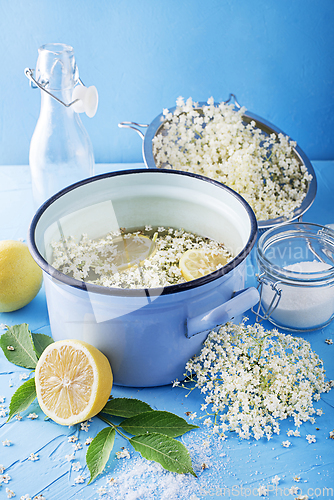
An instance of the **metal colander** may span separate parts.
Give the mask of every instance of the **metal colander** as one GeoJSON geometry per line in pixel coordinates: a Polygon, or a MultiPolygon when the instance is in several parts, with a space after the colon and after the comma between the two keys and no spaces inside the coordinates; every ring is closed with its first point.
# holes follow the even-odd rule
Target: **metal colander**
{"type": "MultiPolygon", "coordinates": [[[[141,137],[143,141],[142,148],[143,159],[147,168],[157,168],[156,161],[153,152],[152,141],[156,135],[163,134],[167,134],[165,127],[166,120],[164,114],[160,113],[150,124],[141,124],[134,122],[123,122],[119,123],[119,128],[130,128],[136,131],[141,137]],[[142,132],[141,128],[146,129],[146,134],[142,132]]],[[[316,175],[309,159],[298,145],[292,151],[300,165],[305,167],[308,173],[312,175],[312,179],[308,187],[307,193],[300,206],[294,210],[293,215],[288,221],[301,220],[303,214],[309,209],[315,198],[317,189],[317,184],[316,175]]],[[[277,135],[280,134],[286,135],[283,131],[264,119],[250,112],[246,111],[243,115],[243,119],[245,123],[255,122],[257,127],[265,134],[269,135],[273,133],[277,135]]],[[[258,227],[259,231],[267,230],[272,227],[287,221],[287,217],[277,217],[279,218],[258,221],[258,227]]],[[[241,108],[233,93],[226,102],[227,103],[234,99],[235,108],[241,108]]],[[[200,102],[199,109],[208,103],[200,102]]],[[[176,107],[168,109],[173,114],[176,107]]]]}

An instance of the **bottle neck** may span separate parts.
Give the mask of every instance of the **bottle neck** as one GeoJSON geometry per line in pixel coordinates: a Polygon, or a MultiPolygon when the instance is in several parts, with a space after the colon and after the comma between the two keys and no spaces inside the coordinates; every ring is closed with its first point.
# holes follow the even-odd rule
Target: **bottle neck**
{"type": "Polygon", "coordinates": [[[66,106],[61,102],[68,104],[72,102],[72,95],[73,89],[66,89],[62,90],[56,90],[52,91],[53,95],[62,102],[57,101],[56,99],[41,89],[41,102],[40,117],[45,115],[45,114],[49,115],[50,119],[57,117],[58,118],[62,116],[68,119],[76,118],[81,121],[77,113],[75,113],[72,106],[66,106]]]}

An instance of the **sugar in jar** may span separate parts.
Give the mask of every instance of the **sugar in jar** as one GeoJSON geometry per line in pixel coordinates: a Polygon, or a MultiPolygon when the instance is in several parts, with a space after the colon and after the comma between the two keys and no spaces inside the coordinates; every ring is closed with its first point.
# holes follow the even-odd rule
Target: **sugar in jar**
{"type": "Polygon", "coordinates": [[[259,238],[256,250],[256,258],[258,270],[257,278],[259,283],[260,299],[256,312],[257,317],[267,319],[276,326],[291,331],[311,331],[326,326],[334,318],[334,232],[331,228],[312,223],[292,222],[279,225],[263,233],[259,238]]]}

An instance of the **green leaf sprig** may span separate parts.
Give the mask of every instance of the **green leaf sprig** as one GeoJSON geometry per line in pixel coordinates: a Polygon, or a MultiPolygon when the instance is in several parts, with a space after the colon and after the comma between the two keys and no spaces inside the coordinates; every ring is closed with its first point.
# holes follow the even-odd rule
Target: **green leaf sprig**
{"type": "MultiPolygon", "coordinates": [[[[102,473],[108,461],[115,442],[116,433],[129,442],[135,450],[148,460],[160,463],[166,470],[182,474],[189,473],[196,477],[188,450],[177,438],[185,433],[199,427],[188,423],[182,418],[170,412],[155,410],[145,402],[131,398],[111,398],[97,416],[109,426],[100,431],[92,441],[86,453],[86,463],[90,473],[89,484],[95,480],[98,475],[102,473]],[[119,423],[115,423],[115,420],[124,419],[119,423]]],[[[24,324],[7,327],[6,331],[0,338],[0,346],[9,361],[19,366],[33,370],[35,369],[39,358],[46,347],[53,342],[52,338],[44,334],[32,333],[29,329],[28,324],[24,324]]],[[[17,414],[27,409],[36,397],[35,378],[30,378],[21,385],[12,396],[9,407],[8,422],[17,414]]]]}

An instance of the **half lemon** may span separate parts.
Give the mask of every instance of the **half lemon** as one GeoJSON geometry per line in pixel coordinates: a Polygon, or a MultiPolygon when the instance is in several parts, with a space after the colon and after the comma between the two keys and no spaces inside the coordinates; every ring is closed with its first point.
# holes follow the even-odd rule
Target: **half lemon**
{"type": "Polygon", "coordinates": [[[121,236],[113,239],[112,244],[117,247],[117,253],[113,259],[113,263],[117,268],[120,271],[141,263],[146,259],[154,254],[156,250],[155,240],[143,235],[131,235],[127,237],[121,236]]]}
{"type": "Polygon", "coordinates": [[[38,401],[43,412],[54,421],[62,425],[73,425],[91,418],[101,411],[107,402],[112,388],[113,377],[109,361],[103,353],[90,344],[77,340],[62,340],[50,344],[43,352],[37,364],[35,374],[35,382],[38,401]]]}

